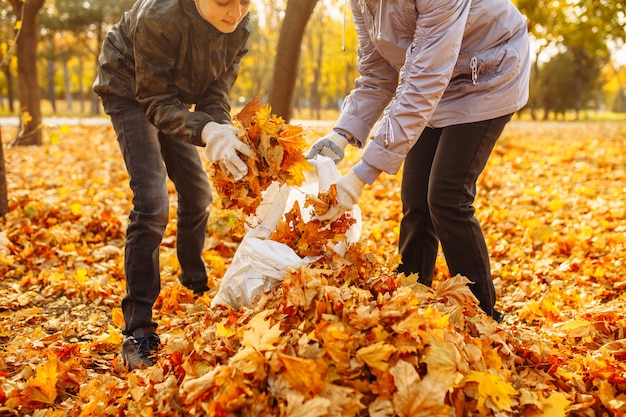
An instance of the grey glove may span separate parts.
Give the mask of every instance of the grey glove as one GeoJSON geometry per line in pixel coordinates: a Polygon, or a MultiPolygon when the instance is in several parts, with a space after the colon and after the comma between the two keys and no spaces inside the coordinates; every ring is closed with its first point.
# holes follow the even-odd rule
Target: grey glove
{"type": "Polygon", "coordinates": [[[315,217],[319,220],[324,221],[328,220],[333,221],[340,217],[345,212],[351,210],[354,205],[357,204],[362,192],[365,182],[358,177],[353,171],[352,171],[338,179],[336,184],[337,196],[336,198],[337,204],[330,207],[328,211],[325,214],[315,217]]]}
{"type": "Polygon", "coordinates": [[[348,143],[349,143],[346,137],[333,130],[324,137],[315,142],[306,154],[306,159],[314,159],[315,156],[320,155],[327,157],[333,160],[336,164],[343,160],[344,156],[344,150],[348,143]]]}
{"type": "Polygon", "coordinates": [[[227,124],[221,124],[214,122],[209,122],[202,128],[201,137],[205,145],[204,155],[210,162],[218,163],[231,174],[236,181],[240,180],[247,174],[248,170],[247,164],[239,157],[238,152],[250,157],[254,156],[253,150],[237,137],[238,129],[234,126],[227,124]]]}

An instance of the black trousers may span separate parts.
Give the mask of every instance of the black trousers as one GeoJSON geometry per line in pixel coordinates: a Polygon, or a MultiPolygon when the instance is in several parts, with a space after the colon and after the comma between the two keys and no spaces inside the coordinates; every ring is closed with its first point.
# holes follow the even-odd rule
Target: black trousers
{"type": "Polygon", "coordinates": [[[159,132],[147,119],[144,111],[136,102],[105,95],[102,100],[106,112],[110,115],[129,176],[133,196],[126,238],[124,265],[127,292],[121,303],[126,326],[121,333],[129,335],[138,329],[156,327],[156,323],[153,319],[152,310],[161,288],[159,254],[161,242],[169,220],[170,204],[166,178],[171,179],[177,191],[177,213],[176,240],[177,254],[181,269],[180,281],[185,286],[195,291],[204,287],[207,281],[207,274],[202,256],[210,205],[212,201],[210,184],[196,146],[167,136],[159,132]]]}
{"type": "Polygon", "coordinates": [[[428,286],[432,284],[437,253],[440,241],[451,276],[461,274],[473,282],[469,287],[480,302],[480,307],[489,315],[498,319],[500,314],[494,310],[495,300],[495,291],[492,279],[488,251],[481,227],[475,216],[474,202],[476,194],[476,181],[483,170],[495,144],[512,115],[508,115],[495,119],[434,129],[426,128],[407,156],[404,164],[401,191],[403,216],[400,227],[399,250],[403,260],[397,271],[407,274],[418,273],[418,281],[428,286]]]}

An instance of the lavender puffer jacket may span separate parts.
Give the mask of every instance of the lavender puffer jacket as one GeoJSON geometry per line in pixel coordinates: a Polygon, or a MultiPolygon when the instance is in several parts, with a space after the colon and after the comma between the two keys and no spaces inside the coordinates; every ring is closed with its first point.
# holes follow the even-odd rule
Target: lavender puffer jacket
{"type": "Polygon", "coordinates": [[[520,110],[527,103],[530,68],[529,44],[526,19],[509,0],[350,0],[358,37],[358,68],[360,75],[353,90],[346,99],[335,127],[353,134],[358,147],[364,146],[375,123],[379,120],[371,141],[363,153],[362,161],[376,174],[365,180],[371,183],[381,170],[394,175],[399,169],[405,157],[426,126],[441,127],[496,118],[520,110]]]}

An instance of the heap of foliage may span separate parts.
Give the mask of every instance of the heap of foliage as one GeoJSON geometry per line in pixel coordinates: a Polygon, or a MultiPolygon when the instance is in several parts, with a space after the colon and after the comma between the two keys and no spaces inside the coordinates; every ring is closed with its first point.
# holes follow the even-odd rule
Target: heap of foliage
{"type": "MultiPolygon", "coordinates": [[[[626,253],[624,183],[626,176],[626,124],[513,124],[498,145],[479,184],[477,203],[492,259],[499,307],[507,316],[499,325],[480,312],[463,276],[449,277],[442,257],[438,258],[433,289],[415,284],[415,278],[394,274],[399,213],[398,178],[384,175],[364,192],[362,241],[350,247],[344,257],[331,252],[309,266],[287,272],[282,283],[248,308],[211,307],[211,301],[239,243],[232,235],[233,211],[213,208],[204,258],[210,269],[210,291],[198,298],[178,283],[174,219],[168,226],[160,255],[163,285],[155,311],[164,346],[154,367],[127,372],[119,360],[123,320],[119,306],[124,293],[123,268],[124,229],[131,198],[122,161],[111,128],[46,128],[49,142],[43,147],[13,148],[6,154],[11,210],[0,226],[0,409],[3,415],[43,416],[194,415],[235,416],[506,416],[606,416],[626,414],[626,303],[623,260],[626,253]],[[93,148],[84,149],[85,136],[92,137],[93,148]]],[[[354,153],[347,153],[347,165],[354,162],[354,153]]]]}
{"type": "Polygon", "coordinates": [[[248,172],[244,178],[237,181],[217,163],[213,164],[212,171],[212,182],[221,200],[223,208],[230,209],[240,209],[244,215],[254,214],[263,199],[263,193],[274,182],[296,186],[300,186],[304,180],[304,171],[312,169],[303,154],[306,145],[302,133],[302,127],[288,124],[280,117],[271,113],[271,107],[259,102],[257,98],[248,103],[234,118],[235,125],[239,128],[239,138],[254,150],[254,157],[241,156],[248,166],[248,172]]]}
{"type": "Polygon", "coordinates": [[[305,221],[301,212],[298,202],[296,201],[292,209],[285,214],[284,219],[280,221],[275,231],[271,234],[270,238],[275,241],[282,243],[293,249],[295,253],[301,257],[322,255],[328,251],[328,246],[347,241],[346,233],[355,223],[355,219],[346,214],[331,222],[323,222],[315,218],[305,221]]]}

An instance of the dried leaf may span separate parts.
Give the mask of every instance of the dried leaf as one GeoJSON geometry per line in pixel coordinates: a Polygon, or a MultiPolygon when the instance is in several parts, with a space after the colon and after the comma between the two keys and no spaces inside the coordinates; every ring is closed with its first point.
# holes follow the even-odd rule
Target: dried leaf
{"type": "Polygon", "coordinates": [[[314,169],[306,160],[303,154],[306,144],[302,134],[302,128],[286,124],[282,118],[272,114],[270,106],[260,103],[256,97],[244,106],[242,110],[234,118],[234,123],[239,129],[239,138],[245,143],[252,148],[255,153],[254,157],[241,156],[248,166],[248,172],[242,180],[237,181],[217,163],[212,165],[212,181],[224,208],[229,209],[233,208],[241,210],[245,216],[255,214],[263,198],[263,192],[274,182],[296,186],[300,186],[304,180],[303,172],[314,169]]]}
{"type": "Polygon", "coordinates": [[[241,342],[243,347],[251,347],[260,352],[275,350],[276,348],[275,344],[280,341],[282,332],[280,329],[280,322],[272,326],[270,322],[271,320],[270,316],[272,312],[270,309],[254,316],[251,320],[250,323],[242,328],[242,338],[241,342]]]}
{"type": "Polygon", "coordinates": [[[492,412],[507,411],[511,412],[516,401],[513,397],[519,394],[517,390],[509,383],[503,380],[500,375],[490,373],[490,372],[473,371],[464,379],[464,383],[474,382],[478,384],[478,403],[477,408],[481,413],[488,414],[492,412]]]}
{"type": "Polygon", "coordinates": [[[395,347],[389,344],[382,342],[377,342],[377,343],[361,348],[356,353],[356,357],[371,368],[381,371],[386,371],[389,367],[388,361],[390,356],[398,350],[395,347]]]}

